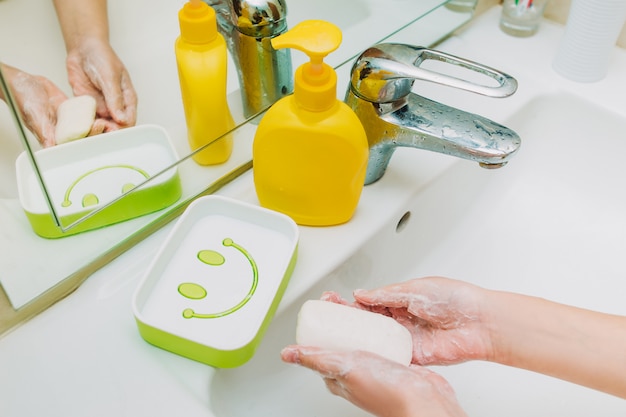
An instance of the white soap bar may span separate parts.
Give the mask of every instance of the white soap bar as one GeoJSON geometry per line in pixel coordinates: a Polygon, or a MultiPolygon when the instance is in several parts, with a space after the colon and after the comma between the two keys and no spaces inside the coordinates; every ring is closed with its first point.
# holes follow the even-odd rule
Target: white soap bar
{"type": "Polygon", "coordinates": [[[298,315],[296,330],[296,343],[302,345],[320,347],[335,350],[359,350],[368,351],[405,365],[410,365],[412,357],[412,336],[406,328],[393,319],[384,315],[330,302],[319,300],[308,300],[302,306],[298,315]]]}
{"type": "Polygon", "coordinates": [[[60,144],[83,138],[87,136],[95,120],[96,110],[96,102],[94,98],[88,95],[83,95],[67,99],[58,106],[57,113],[57,121],[55,133],[56,144],[60,144]]]}

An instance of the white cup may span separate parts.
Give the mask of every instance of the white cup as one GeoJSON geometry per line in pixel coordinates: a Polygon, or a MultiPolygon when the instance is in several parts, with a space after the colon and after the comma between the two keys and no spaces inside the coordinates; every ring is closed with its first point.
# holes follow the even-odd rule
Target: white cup
{"type": "Polygon", "coordinates": [[[525,37],[532,36],[538,31],[548,0],[504,0],[502,6],[502,11],[500,21],[500,28],[506,33],[514,36],[525,37]]]}
{"type": "Polygon", "coordinates": [[[607,72],[612,52],[615,46],[617,39],[626,19],[626,0],[573,0],[567,22],[564,34],[552,64],[555,71],[564,77],[577,82],[595,82],[604,78],[607,72]]]}

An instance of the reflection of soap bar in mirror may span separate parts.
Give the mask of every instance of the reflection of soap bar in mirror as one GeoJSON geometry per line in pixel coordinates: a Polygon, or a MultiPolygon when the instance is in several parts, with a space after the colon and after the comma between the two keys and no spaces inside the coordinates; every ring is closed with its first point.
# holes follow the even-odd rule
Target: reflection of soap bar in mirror
{"type": "Polygon", "coordinates": [[[296,342],[301,345],[321,347],[332,350],[351,351],[357,350],[368,351],[405,365],[410,365],[412,358],[412,337],[409,331],[391,317],[353,307],[320,300],[308,300],[302,306],[298,315],[298,320],[296,330],[296,342]]]}
{"type": "Polygon", "coordinates": [[[95,120],[96,112],[96,100],[91,96],[85,95],[70,98],[61,103],[57,110],[57,120],[55,132],[55,139],[57,144],[61,144],[86,137],[89,133],[95,120]]]}

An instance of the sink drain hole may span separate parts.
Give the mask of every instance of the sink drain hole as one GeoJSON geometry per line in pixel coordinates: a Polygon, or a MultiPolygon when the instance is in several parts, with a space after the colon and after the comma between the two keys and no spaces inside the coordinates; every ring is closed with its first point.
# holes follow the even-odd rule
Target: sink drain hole
{"type": "Polygon", "coordinates": [[[407,225],[409,221],[411,215],[411,211],[407,211],[400,219],[397,224],[396,227],[396,232],[398,233],[402,231],[407,225]]]}

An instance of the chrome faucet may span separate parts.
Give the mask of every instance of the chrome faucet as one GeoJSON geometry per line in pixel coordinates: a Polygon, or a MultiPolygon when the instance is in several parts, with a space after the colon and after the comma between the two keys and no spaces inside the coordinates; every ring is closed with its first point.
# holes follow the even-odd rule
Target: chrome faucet
{"type": "Polygon", "coordinates": [[[411,92],[415,80],[424,80],[465,90],[491,97],[508,97],[517,90],[517,82],[511,76],[480,64],[434,50],[397,43],[378,44],[367,49],[359,56],[352,67],[350,84],[347,91],[345,101],[355,112],[361,121],[367,133],[370,151],[365,184],[373,183],[382,177],[395,149],[400,146],[429,150],[478,162],[484,168],[497,168],[505,165],[518,149],[521,143],[519,136],[510,129],[483,117],[441,104],[411,92]],[[476,72],[495,80],[496,86],[471,82],[461,78],[432,71],[419,67],[425,60],[436,60],[476,72]]]}
{"type": "Polygon", "coordinates": [[[289,49],[275,50],[271,44],[271,39],[287,31],[287,8],[285,0],[205,0],[215,11],[219,31],[224,37],[236,67],[241,91],[244,116],[248,118],[262,112],[279,99],[293,92],[293,81],[291,57],[289,49]]]}

